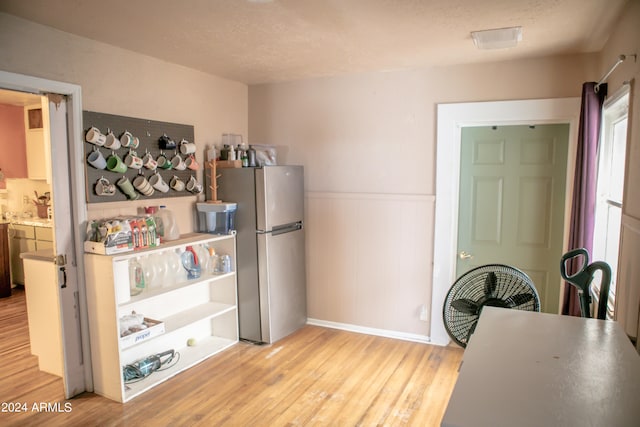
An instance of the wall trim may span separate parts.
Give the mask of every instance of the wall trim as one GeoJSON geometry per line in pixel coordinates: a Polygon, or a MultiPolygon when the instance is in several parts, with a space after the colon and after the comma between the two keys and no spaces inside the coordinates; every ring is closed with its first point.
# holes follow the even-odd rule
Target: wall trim
{"type": "Polygon", "coordinates": [[[428,344],[433,344],[442,345],[439,343],[432,343],[430,337],[424,335],[414,334],[375,328],[371,328],[357,325],[334,322],[317,319],[307,318],[307,324],[310,325],[324,327],[369,335],[421,343],[428,344]]]}

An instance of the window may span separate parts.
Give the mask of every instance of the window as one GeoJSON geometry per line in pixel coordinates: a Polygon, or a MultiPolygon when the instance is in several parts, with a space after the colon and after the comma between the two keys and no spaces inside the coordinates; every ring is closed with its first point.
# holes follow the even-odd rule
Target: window
{"type": "MultiPolygon", "coordinates": [[[[603,109],[602,131],[599,150],[596,209],[593,252],[592,259],[606,261],[611,267],[612,273],[608,307],[608,316],[613,317],[615,302],[618,257],[622,212],[628,114],[629,88],[626,84],[619,92],[605,102],[603,109]]],[[[600,281],[598,277],[594,281],[594,293],[597,299],[600,281]]]]}

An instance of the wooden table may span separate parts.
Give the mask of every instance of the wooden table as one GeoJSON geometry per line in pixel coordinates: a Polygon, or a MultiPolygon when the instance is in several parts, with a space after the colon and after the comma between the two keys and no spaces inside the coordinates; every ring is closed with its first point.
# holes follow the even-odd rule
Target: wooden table
{"type": "Polygon", "coordinates": [[[617,322],[489,307],[485,307],[465,352],[458,379],[441,424],[447,427],[554,426],[640,426],[640,357],[617,322]]]}

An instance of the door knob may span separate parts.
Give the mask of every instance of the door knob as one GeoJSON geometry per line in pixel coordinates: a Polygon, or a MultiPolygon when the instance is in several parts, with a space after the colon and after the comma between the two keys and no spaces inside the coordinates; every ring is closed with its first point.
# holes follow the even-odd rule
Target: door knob
{"type": "Polygon", "coordinates": [[[469,259],[473,259],[473,255],[465,251],[461,251],[459,254],[459,258],[462,260],[469,259]]]}

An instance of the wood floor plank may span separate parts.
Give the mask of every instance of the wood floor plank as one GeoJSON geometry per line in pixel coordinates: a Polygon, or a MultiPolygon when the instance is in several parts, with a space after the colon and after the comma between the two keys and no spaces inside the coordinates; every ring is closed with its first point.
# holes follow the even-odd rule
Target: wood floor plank
{"type": "Polygon", "coordinates": [[[388,345],[394,340],[381,339],[372,337],[373,341],[359,354],[354,358],[357,362],[357,369],[352,370],[353,374],[348,373],[343,383],[331,396],[329,400],[310,422],[317,423],[323,423],[334,420],[339,424],[354,425],[375,405],[380,396],[385,396],[388,379],[396,370],[398,364],[402,358],[402,350],[396,351],[404,346],[397,347],[388,345]]]}
{"type": "Polygon", "coordinates": [[[30,354],[24,291],[17,290],[12,297],[0,300],[0,321],[5,327],[0,336],[0,356],[6,361],[0,374],[0,397],[2,402],[25,402],[29,411],[16,413],[0,412],[1,426],[259,426],[391,426],[395,425],[438,426],[456,380],[462,352],[459,348],[434,346],[313,326],[308,326],[272,345],[256,345],[242,342],[157,386],[126,404],[117,403],[92,393],[86,393],[65,401],[61,378],[38,371],[36,357],[30,354]],[[43,403],[48,410],[36,410],[43,403]]]}
{"type": "Polygon", "coordinates": [[[363,425],[382,425],[392,416],[391,411],[399,396],[398,391],[404,389],[410,375],[411,365],[415,361],[422,350],[411,344],[405,343],[396,346],[390,343],[394,348],[394,358],[386,362],[386,368],[379,388],[366,408],[358,413],[358,418],[354,424],[363,425]]]}

